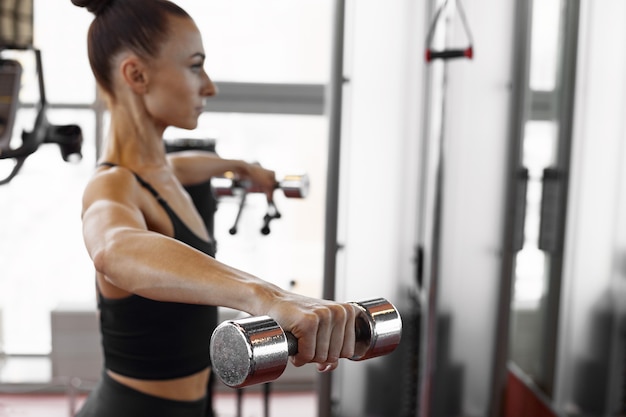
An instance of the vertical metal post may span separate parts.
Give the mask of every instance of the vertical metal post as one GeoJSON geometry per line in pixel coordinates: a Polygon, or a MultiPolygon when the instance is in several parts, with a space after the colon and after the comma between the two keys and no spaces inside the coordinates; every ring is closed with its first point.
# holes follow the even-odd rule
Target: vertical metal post
{"type": "Polygon", "coordinates": [[[525,199],[520,199],[521,195],[525,194],[525,190],[520,189],[521,183],[518,176],[521,168],[521,152],[526,114],[526,107],[529,72],[532,1],[518,0],[515,7],[517,17],[515,30],[512,61],[513,61],[511,117],[509,131],[509,159],[507,177],[506,217],[504,231],[500,286],[499,290],[497,319],[495,331],[495,340],[489,412],[490,417],[502,416],[503,398],[506,388],[507,373],[509,356],[509,336],[510,313],[514,278],[513,273],[516,254],[519,249],[515,242],[520,240],[517,235],[519,222],[523,222],[524,208],[519,203],[525,204],[525,199]]]}
{"type": "Polygon", "coordinates": [[[238,388],[236,391],[236,417],[242,417],[242,413],[243,393],[243,388],[238,388]]]}
{"type": "MultiPolygon", "coordinates": [[[[344,46],[345,0],[336,0],[334,5],[331,71],[328,93],[326,99],[326,112],[329,118],[329,135],[326,195],[324,257],[323,298],[328,299],[334,299],[335,295],[336,265],[336,256],[338,248],[337,238],[340,160],[342,120],[342,92],[344,80],[343,67],[344,46]]],[[[332,409],[332,391],[330,374],[321,374],[319,378],[319,396],[318,417],[330,417],[332,409]]]]}
{"type": "Polygon", "coordinates": [[[558,332],[560,319],[559,314],[561,302],[561,291],[563,276],[564,248],[566,225],[569,177],[574,119],[574,113],[578,50],[578,39],[580,4],[579,0],[563,1],[564,9],[560,66],[558,75],[560,87],[557,98],[559,105],[558,115],[557,158],[557,166],[561,174],[559,199],[554,206],[558,209],[556,230],[558,242],[556,253],[551,254],[551,264],[548,282],[547,302],[546,337],[546,352],[544,357],[547,386],[547,394],[554,395],[557,358],[558,332]]]}
{"type": "Polygon", "coordinates": [[[95,139],[96,163],[100,157],[102,153],[103,143],[105,135],[104,129],[105,125],[104,120],[104,116],[106,109],[106,105],[100,89],[96,85],[96,94],[94,102],[92,106],[94,110],[95,118],[95,139]]]}

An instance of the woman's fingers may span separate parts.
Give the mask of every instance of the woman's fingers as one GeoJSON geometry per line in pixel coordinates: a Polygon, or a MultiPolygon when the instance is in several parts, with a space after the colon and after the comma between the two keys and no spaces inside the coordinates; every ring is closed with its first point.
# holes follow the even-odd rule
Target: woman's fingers
{"type": "Polygon", "coordinates": [[[337,311],[332,324],[332,330],[329,337],[330,343],[328,347],[328,351],[326,361],[329,363],[335,363],[341,358],[348,358],[353,356],[355,341],[355,313],[353,305],[341,305],[341,309],[337,311]]]}
{"type": "Polygon", "coordinates": [[[339,356],[342,358],[351,358],[355,355],[356,339],[356,320],[358,313],[356,307],[350,304],[349,306],[348,315],[345,322],[343,344],[339,356]]]}
{"type": "Polygon", "coordinates": [[[292,361],[295,366],[299,366],[312,362],[319,364],[318,370],[323,371],[336,369],[339,358],[349,358],[354,355],[355,335],[355,318],[357,313],[354,306],[347,304],[331,304],[314,308],[308,315],[304,315],[300,321],[292,327],[290,331],[298,340],[298,354],[293,357],[292,361]]]}
{"type": "Polygon", "coordinates": [[[323,373],[331,371],[337,368],[338,366],[338,362],[333,362],[335,363],[331,363],[317,364],[317,368],[318,372],[323,373]]]}

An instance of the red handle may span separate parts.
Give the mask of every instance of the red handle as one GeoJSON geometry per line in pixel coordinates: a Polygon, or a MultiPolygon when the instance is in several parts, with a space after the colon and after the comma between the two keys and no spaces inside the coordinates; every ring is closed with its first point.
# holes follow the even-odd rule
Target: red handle
{"type": "Polygon", "coordinates": [[[474,47],[470,46],[464,49],[452,49],[440,51],[434,51],[429,48],[427,49],[425,54],[426,62],[430,62],[435,59],[445,59],[464,58],[473,59],[473,48],[474,47]]]}

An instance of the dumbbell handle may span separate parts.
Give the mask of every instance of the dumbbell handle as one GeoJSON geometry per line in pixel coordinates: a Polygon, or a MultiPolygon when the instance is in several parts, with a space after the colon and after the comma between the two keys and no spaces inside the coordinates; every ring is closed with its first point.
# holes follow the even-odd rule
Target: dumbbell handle
{"type": "MultiPolygon", "coordinates": [[[[371,337],[371,331],[369,327],[368,323],[362,316],[358,316],[355,321],[355,334],[356,346],[357,348],[365,344],[369,346],[371,337]]],[[[295,356],[298,352],[298,340],[292,333],[285,331],[285,336],[287,341],[288,353],[289,356],[295,356]]],[[[356,351],[355,354],[351,360],[361,360],[361,358],[356,351]]]]}

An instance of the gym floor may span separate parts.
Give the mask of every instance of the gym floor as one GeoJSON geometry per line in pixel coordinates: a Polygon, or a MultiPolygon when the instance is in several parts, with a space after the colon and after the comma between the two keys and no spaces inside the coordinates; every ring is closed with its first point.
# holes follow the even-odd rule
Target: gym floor
{"type": "MultiPolygon", "coordinates": [[[[14,394],[10,395],[0,394],[0,417],[70,417],[70,411],[71,407],[69,398],[65,395],[56,394],[50,395],[14,394]]],[[[291,392],[287,393],[275,392],[270,395],[269,406],[269,417],[282,417],[293,416],[296,410],[299,417],[313,417],[317,415],[317,398],[314,392],[291,392]]],[[[244,393],[242,401],[241,417],[264,417],[264,403],[262,393],[244,393]]],[[[219,392],[215,399],[215,407],[218,417],[237,417],[237,398],[235,394],[219,392]]],[[[76,407],[80,407],[84,399],[84,395],[77,399],[76,407]]]]}
{"type": "MultiPolygon", "coordinates": [[[[50,359],[46,357],[15,357],[9,358],[0,356],[0,417],[70,417],[72,408],[78,410],[85,398],[89,388],[94,382],[82,381],[80,395],[76,395],[74,407],[67,391],[67,381],[52,379],[52,367],[50,359]]],[[[222,385],[216,387],[214,407],[218,417],[292,417],[296,410],[299,417],[317,417],[318,400],[314,384],[308,382],[307,376],[312,372],[316,372],[314,367],[305,367],[299,368],[288,367],[283,378],[283,383],[271,384],[268,415],[265,415],[265,404],[263,392],[260,386],[245,388],[241,397],[241,412],[238,414],[237,391],[222,385]]]]}

